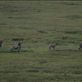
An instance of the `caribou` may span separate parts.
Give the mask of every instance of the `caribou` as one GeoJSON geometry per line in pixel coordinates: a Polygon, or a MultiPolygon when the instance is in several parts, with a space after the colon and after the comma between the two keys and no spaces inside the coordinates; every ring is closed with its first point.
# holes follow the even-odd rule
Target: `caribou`
{"type": "Polygon", "coordinates": [[[0,40],[0,46],[1,48],[3,44],[3,40],[0,40]]]}
{"type": "Polygon", "coordinates": [[[49,50],[55,50],[55,49],[57,45],[57,43],[52,42],[51,44],[50,42],[48,46],[49,50]]]}
{"type": "Polygon", "coordinates": [[[81,50],[82,48],[82,44],[81,42],[78,49],[81,50]]]}
{"type": "Polygon", "coordinates": [[[21,49],[21,47],[22,43],[20,42],[18,42],[16,46],[15,44],[11,49],[11,51],[18,51],[18,53],[21,49]]]}
{"type": "Polygon", "coordinates": [[[11,49],[11,51],[19,51],[17,52],[21,51],[22,45],[24,39],[22,38],[13,38],[12,41],[16,42],[16,46],[15,43],[11,49]]]}

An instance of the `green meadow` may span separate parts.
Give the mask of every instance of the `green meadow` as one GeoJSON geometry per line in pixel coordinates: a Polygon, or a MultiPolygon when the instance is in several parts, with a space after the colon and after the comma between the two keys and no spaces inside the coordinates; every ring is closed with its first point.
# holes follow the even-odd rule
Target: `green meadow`
{"type": "Polygon", "coordinates": [[[82,50],[79,51],[78,49],[79,45],[82,41],[82,1],[0,1],[0,40],[3,40],[3,46],[4,47],[0,48],[0,82],[82,82],[82,50]],[[14,38],[23,38],[24,40],[22,46],[21,52],[11,52],[10,50],[15,42],[11,40],[14,38]],[[55,42],[58,44],[56,48],[56,50],[49,50],[48,47],[49,42],[55,42]]]}

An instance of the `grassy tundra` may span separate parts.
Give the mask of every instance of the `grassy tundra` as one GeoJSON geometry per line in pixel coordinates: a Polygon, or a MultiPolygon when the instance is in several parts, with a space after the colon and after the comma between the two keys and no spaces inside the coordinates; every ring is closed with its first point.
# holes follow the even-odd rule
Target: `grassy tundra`
{"type": "Polygon", "coordinates": [[[3,39],[4,41],[3,47],[1,48],[0,49],[0,82],[82,82],[82,51],[80,51],[78,50],[79,44],[82,40],[82,2],[80,1],[75,2],[71,1],[45,1],[17,1],[0,1],[0,39],[3,39]],[[23,47],[21,52],[11,52],[9,51],[13,44],[12,39],[15,38],[24,38],[23,47]],[[53,50],[51,51],[48,50],[48,43],[53,41],[58,43],[58,46],[56,47],[56,51],[53,50]]]}

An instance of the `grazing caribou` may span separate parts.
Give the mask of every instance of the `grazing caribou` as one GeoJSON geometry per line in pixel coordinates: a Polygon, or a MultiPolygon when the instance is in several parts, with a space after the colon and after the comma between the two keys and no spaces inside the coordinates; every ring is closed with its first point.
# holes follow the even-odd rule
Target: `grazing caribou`
{"type": "Polygon", "coordinates": [[[80,43],[79,48],[80,51],[82,48],[82,43],[80,43]]]}
{"type": "Polygon", "coordinates": [[[0,47],[2,47],[3,42],[4,41],[0,40],[0,47]]]}
{"type": "Polygon", "coordinates": [[[58,43],[52,43],[54,42],[50,43],[48,47],[50,51],[51,50],[55,50],[55,48],[57,44],[58,43]]]}
{"type": "Polygon", "coordinates": [[[11,51],[15,51],[15,50],[19,52],[21,49],[21,47],[22,43],[20,42],[18,42],[17,45],[13,46],[11,49],[11,51]]]}
{"type": "Polygon", "coordinates": [[[22,38],[13,38],[12,41],[16,42],[16,46],[15,44],[11,49],[11,51],[19,51],[17,52],[21,51],[22,45],[24,39],[22,38]]]}

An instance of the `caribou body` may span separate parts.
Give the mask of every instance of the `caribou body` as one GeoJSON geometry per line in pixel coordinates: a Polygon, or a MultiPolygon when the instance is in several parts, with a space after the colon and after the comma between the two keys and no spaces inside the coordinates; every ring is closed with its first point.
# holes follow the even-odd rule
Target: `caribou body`
{"type": "Polygon", "coordinates": [[[57,44],[55,43],[50,43],[48,46],[49,50],[55,50],[57,44]]]}
{"type": "Polygon", "coordinates": [[[17,42],[19,43],[17,45],[12,47],[11,50],[12,51],[18,51],[18,53],[21,49],[21,42],[17,42]]]}
{"type": "Polygon", "coordinates": [[[82,48],[82,43],[80,43],[79,48],[80,51],[82,48]]]}
{"type": "Polygon", "coordinates": [[[3,42],[4,41],[0,40],[0,47],[2,47],[3,42]]]}

